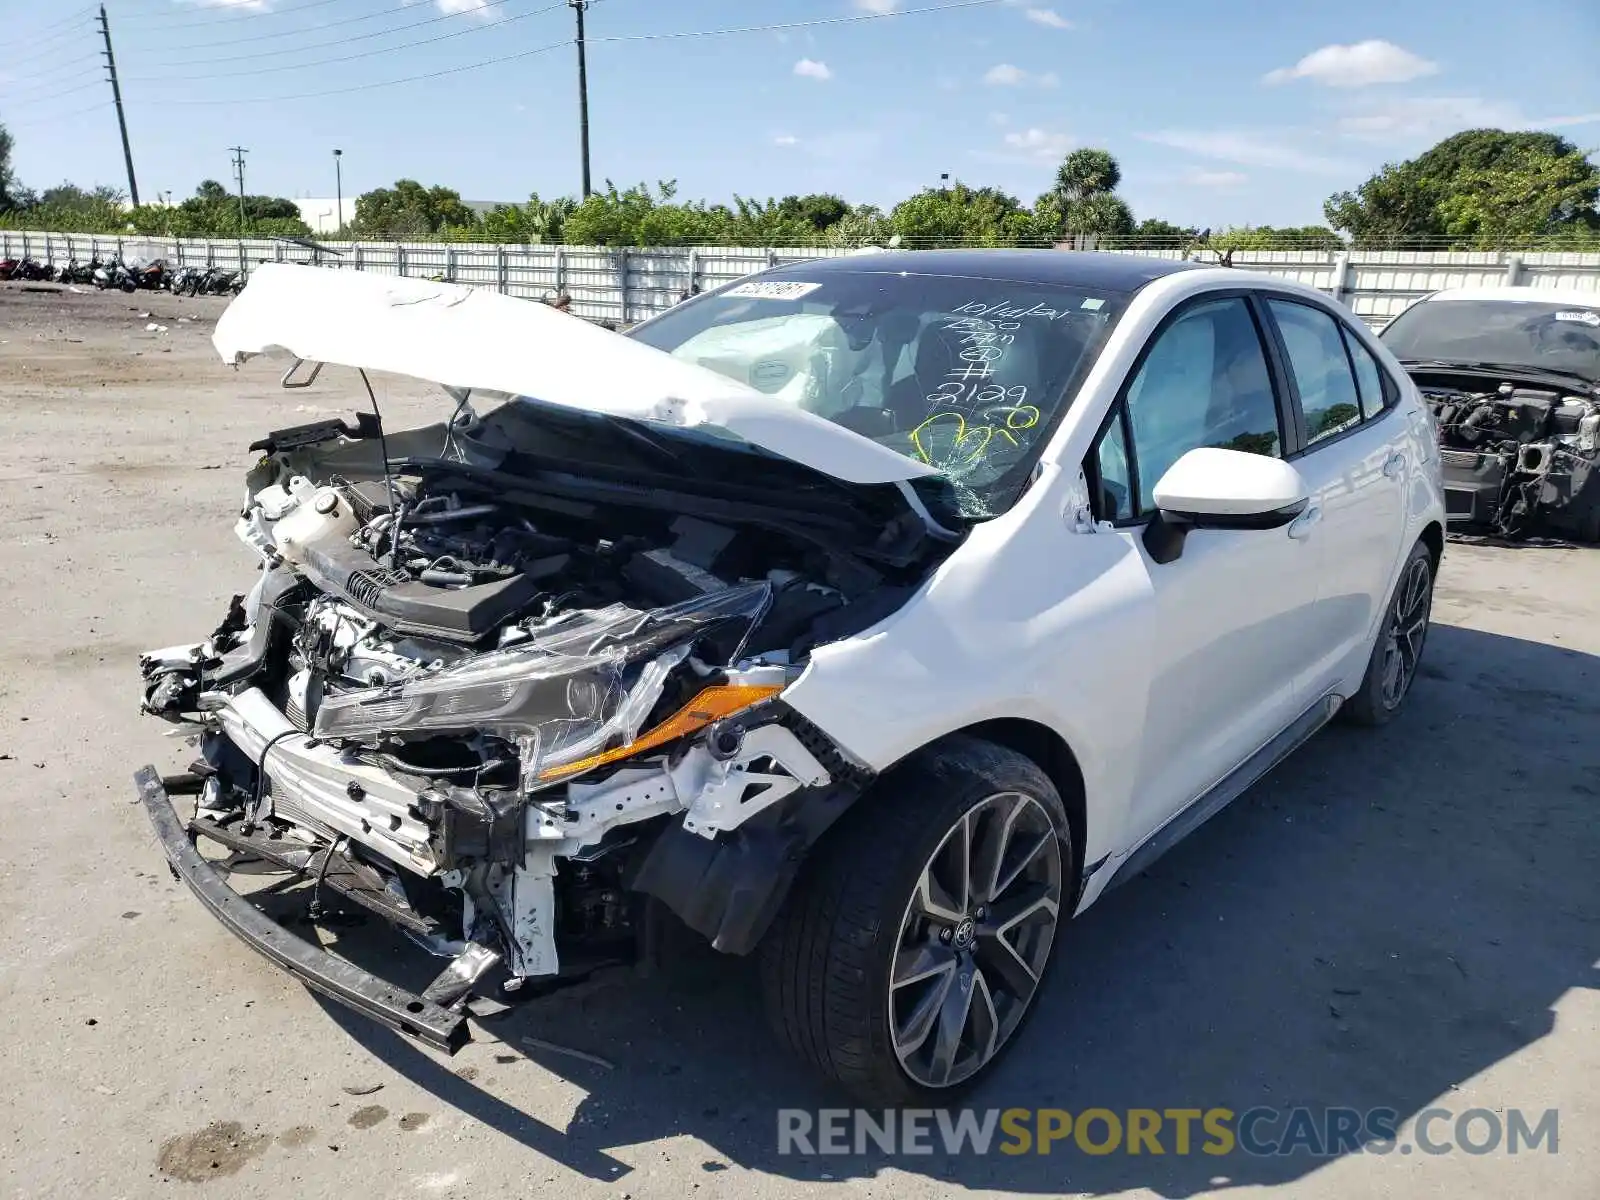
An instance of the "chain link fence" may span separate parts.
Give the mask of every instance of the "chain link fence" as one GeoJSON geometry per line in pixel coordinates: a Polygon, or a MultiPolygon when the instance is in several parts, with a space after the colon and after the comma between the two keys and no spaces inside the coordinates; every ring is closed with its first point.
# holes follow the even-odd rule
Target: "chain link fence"
{"type": "MultiPolygon", "coordinates": [[[[273,239],[170,239],[0,230],[0,258],[32,257],[59,267],[74,259],[166,260],[171,269],[188,266],[246,271],[263,262],[294,262],[470,284],[529,299],[569,295],[573,314],[626,327],[664,310],[694,291],[703,291],[774,266],[853,253],[848,249],[824,247],[757,248],[716,246],[633,248],[457,243],[315,243],[273,239]]],[[[1290,278],[1331,295],[1374,326],[1381,326],[1421,296],[1447,287],[1522,285],[1600,293],[1600,252],[1524,251],[1315,250],[1235,251],[1231,266],[1290,278]]],[[[1122,251],[1156,257],[1216,261],[1214,252],[1174,246],[1122,251]]]]}

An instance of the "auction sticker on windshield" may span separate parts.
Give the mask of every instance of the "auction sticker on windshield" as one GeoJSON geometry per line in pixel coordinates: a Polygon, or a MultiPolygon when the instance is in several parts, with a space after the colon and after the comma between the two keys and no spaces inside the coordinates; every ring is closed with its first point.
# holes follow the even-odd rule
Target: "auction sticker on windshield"
{"type": "Polygon", "coordinates": [[[736,285],[724,294],[730,297],[739,297],[781,300],[793,300],[803,298],[818,289],[822,285],[812,282],[782,281],[757,281],[736,285]]]}
{"type": "Polygon", "coordinates": [[[1600,328],[1600,313],[1586,310],[1567,310],[1554,313],[1555,321],[1580,323],[1600,328]]]}

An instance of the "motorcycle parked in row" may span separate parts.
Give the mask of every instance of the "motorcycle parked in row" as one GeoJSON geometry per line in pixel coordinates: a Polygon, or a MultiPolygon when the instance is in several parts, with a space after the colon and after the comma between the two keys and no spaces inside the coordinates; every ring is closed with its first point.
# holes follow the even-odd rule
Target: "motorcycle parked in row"
{"type": "Polygon", "coordinates": [[[203,270],[193,267],[185,267],[172,274],[168,287],[174,294],[197,295],[215,295],[238,294],[242,289],[244,280],[242,272],[215,267],[203,270]]]}
{"type": "Polygon", "coordinates": [[[74,258],[61,268],[57,275],[57,282],[70,285],[79,284],[89,284],[94,282],[94,273],[102,264],[96,255],[86,264],[74,258]]]}
{"type": "Polygon", "coordinates": [[[164,259],[157,258],[148,260],[137,260],[129,269],[134,279],[137,290],[165,290],[169,273],[164,259]]]}
{"type": "Polygon", "coordinates": [[[31,257],[25,257],[21,259],[7,259],[0,262],[0,280],[24,281],[28,282],[51,281],[56,277],[53,268],[31,257]]]}
{"type": "Polygon", "coordinates": [[[137,280],[132,270],[118,256],[100,263],[92,272],[92,282],[97,289],[104,290],[115,288],[131,293],[137,290],[137,280]]]}

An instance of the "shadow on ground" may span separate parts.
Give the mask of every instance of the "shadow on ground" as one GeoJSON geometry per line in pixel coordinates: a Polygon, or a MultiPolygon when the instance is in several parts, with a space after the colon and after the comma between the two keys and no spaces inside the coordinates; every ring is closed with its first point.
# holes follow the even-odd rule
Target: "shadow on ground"
{"type": "MultiPolygon", "coordinates": [[[[974,1107],[1144,1108],[1391,1107],[1402,1120],[1552,1029],[1552,1005],[1571,988],[1600,986],[1595,880],[1600,877],[1600,657],[1443,625],[1434,629],[1425,670],[1401,719],[1378,733],[1334,726],[1143,876],[1111,894],[1067,931],[1062,961],[1019,1050],[968,1101],[974,1107]]],[[[532,1003],[484,1026],[507,1044],[589,1092],[567,1130],[535,1121],[402,1039],[330,1005],[326,1010],[352,1037],[441,1101],[593,1179],[622,1179],[627,1171],[609,1151],[687,1133],[740,1166],[798,1180],[871,1176],[890,1164],[883,1156],[809,1157],[777,1154],[776,1109],[846,1104],[777,1052],[762,1022],[749,964],[686,948],[661,979],[638,985],[629,977],[532,1003]],[[614,1071],[524,1046],[520,1036],[542,1038],[609,1057],[614,1071]]],[[[1145,1188],[1173,1198],[1224,1185],[1270,1185],[1296,1180],[1324,1163],[1314,1157],[1182,1156],[1087,1156],[1065,1143],[1052,1156],[895,1157],[894,1168],[972,1187],[1052,1194],[1145,1188]]],[[[379,930],[341,939],[352,958],[416,987],[434,963],[401,964],[379,930]]],[[[1505,1104],[1542,1108],[1538,1097],[1505,1097],[1505,1104]]]]}

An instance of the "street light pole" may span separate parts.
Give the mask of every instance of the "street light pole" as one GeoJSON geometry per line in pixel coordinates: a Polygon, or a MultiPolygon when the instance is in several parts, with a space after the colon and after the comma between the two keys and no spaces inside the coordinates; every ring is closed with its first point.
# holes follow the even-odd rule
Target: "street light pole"
{"type": "Polygon", "coordinates": [[[584,12],[590,0],[567,0],[576,13],[579,96],[582,173],[582,195],[585,200],[592,194],[590,158],[590,146],[584,12]]]}
{"type": "Polygon", "coordinates": [[[336,193],[337,213],[335,234],[342,232],[344,225],[342,205],[342,149],[335,148],[333,152],[336,170],[336,193]]]}

